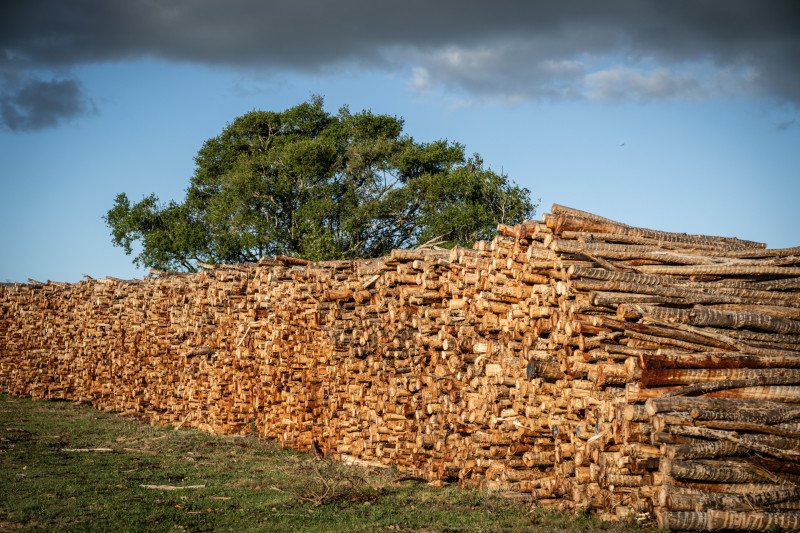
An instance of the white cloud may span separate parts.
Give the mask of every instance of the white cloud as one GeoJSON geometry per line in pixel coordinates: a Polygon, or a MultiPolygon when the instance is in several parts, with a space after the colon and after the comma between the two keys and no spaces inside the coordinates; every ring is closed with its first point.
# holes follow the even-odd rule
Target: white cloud
{"type": "Polygon", "coordinates": [[[500,101],[514,103],[537,98],[548,98],[557,99],[574,97],[574,85],[585,75],[587,67],[585,62],[577,58],[558,58],[550,57],[546,46],[534,39],[523,41],[507,41],[467,48],[452,46],[423,55],[411,52],[409,60],[417,65],[412,69],[410,86],[413,90],[424,92],[442,90],[475,101],[500,101]]]}
{"type": "Polygon", "coordinates": [[[512,104],[527,100],[559,100],[563,99],[617,102],[623,101],[686,100],[693,101],[756,93],[760,77],[757,68],[743,64],[727,64],[719,66],[707,59],[672,64],[647,57],[632,58],[610,52],[590,55],[569,50],[569,55],[553,56],[553,51],[533,40],[502,42],[468,48],[451,46],[446,49],[424,55],[418,54],[410,59],[418,65],[412,69],[410,87],[419,92],[443,91],[474,102],[500,102],[512,104]]]}
{"type": "Polygon", "coordinates": [[[616,66],[611,68],[590,73],[581,81],[583,95],[590,100],[616,101],[629,100],[639,101],[654,100],[685,99],[693,100],[706,98],[709,94],[709,89],[703,86],[697,77],[689,73],[663,67],[650,70],[623,66],[616,66]]]}

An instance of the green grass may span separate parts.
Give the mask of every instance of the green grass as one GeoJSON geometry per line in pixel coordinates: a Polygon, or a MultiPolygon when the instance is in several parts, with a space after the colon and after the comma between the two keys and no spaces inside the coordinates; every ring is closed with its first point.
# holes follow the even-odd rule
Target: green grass
{"type": "Polygon", "coordinates": [[[109,414],[66,402],[35,401],[0,395],[0,531],[237,531],[386,531],[478,532],[629,531],[643,529],[634,524],[605,524],[585,515],[576,517],[507,501],[496,495],[449,486],[439,488],[413,481],[398,481],[403,475],[390,469],[365,470],[283,449],[271,442],[249,437],[214,436],[191,430],[149,426],[133,419],[109,414]],[[205,486],[178,490],[147,489],[141,485],[205,486]],[[86,448],[112,448],[110,452],[68,451],[86,448]]]}

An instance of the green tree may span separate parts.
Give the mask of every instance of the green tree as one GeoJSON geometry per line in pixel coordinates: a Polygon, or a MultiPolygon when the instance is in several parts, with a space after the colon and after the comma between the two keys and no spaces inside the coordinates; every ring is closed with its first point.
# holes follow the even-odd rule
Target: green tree
{"type": "Polygon", "coordinates": [[[253,262],[264,256],[286,255],[314,260],[362,258],[386,255],[392,248],[408,248],[442,235],[446,245],[471,245],[474,240],[493,236],[497,223],[511,223],[532,217],[536,206],[530,200],[528,190],[512,184],[507,177],[487,169],[478,154],[466,158],[463,145],[442,140],[421,144],[402,132],[403,119],[369,112],[352,113],[344,106],[336,116],[324,111],[322,97],[313,97],[308,101],[281,112],[252,111],[236,119],[218,136],[206,141],[195,158],[196,167],[183,202],[162,204],[153,194],[133,205],[123,192],[103,218],[111,230],[113,243],[131,254],[136,243],[141,250],[133,261],[139,266],[194,271],[197,262],[253,262]]]}

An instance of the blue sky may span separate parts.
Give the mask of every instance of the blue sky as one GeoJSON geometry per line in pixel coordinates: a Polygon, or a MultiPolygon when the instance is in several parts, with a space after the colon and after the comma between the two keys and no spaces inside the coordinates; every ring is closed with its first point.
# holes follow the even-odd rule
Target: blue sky
{"type": "Polygon", "coordinates": [[[764,242],[772,248],[800,246],[800,39],[794,2],[637,2],[629,1],[559,3],[532,3],[520,12],[500,1],[489,11],[484,2],[388,3],[377,13],[373,2],[343,1],[336,12],[325,2],[173,2],[168,5],[143,1],[75,1],[68,16],[48,0],[33,0],[18,8],[0,7],[0,206],[0,281],[50,280],[76,282],[83,276],[134,278],[148,274],[113,244],[102,217],[120,191],[135,201],[153,192],[163,201],[183,199],[198,148],[238,116],[253,109],[284,110],[319,93],[332,113],[342,105],[405,118],[405,132],[422,142],[445,138],[465,144],[468,153],[479,152],[486,164],[530,190],[539,216],[555,202],[635,225],[662,230],[737,237],[764,242]]]}

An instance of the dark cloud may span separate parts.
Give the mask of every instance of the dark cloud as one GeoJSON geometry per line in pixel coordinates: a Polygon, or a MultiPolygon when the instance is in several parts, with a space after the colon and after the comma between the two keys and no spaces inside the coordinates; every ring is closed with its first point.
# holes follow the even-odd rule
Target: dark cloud
{"type": "Polygon", "coordinates": [[[281,69],[310,72],[363,67],[412,71],[414,88],[455,90],[472,97],[506,100],[545,98],[626,99],[696,98],[743,93],[764,95],[798,106],[800,102],[800,2],[785,0],[755,2],[748,0],[626,0],[547,2],[464,0],[381,2],[370,0],[226,0],[178,0],[167,2],[156,0],[29,0],[4,7],[0,23],[0,69],[9,74],[38,69],[61,69],[83,64],[151,57],[233,67],[281,69]]]}
{"type": "Polygon", "coordinates": [[[69,79],[45,81],[36,79],[12,88],[6,87],[5,91],[0,95],[0,126],[15,132],[38,130],[52,127],[94,110],[90,100],[83,95],[80,84],[77,80],[69,79]]]}

